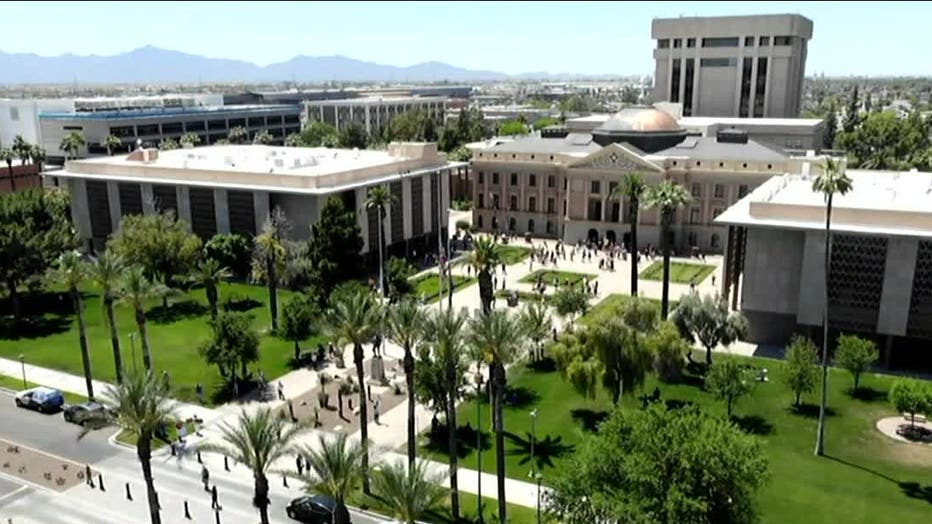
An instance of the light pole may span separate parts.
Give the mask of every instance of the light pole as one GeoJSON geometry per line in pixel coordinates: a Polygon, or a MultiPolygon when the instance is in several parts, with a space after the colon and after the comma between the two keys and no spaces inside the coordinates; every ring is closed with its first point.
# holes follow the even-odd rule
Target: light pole
{"type": "Polygon", "coordinates": [[[541,490],[542,474],[538,472],[532,475],[536,482],[537,492],[537,516],[536,520],[537,524],[541,524],[541,490]]]}
{"type": "Polygon", "coordinates": [[[136,333],[132,331],[129,336],[131,343],[131,350],[133,362],[133,368],[134,374],[137,370],[137,362],[135,350],[135,343],[136,333]]]}
{"type": "Polygon", "coordinates": [[[538,411],[536,408],[530,412],[531,422],[531,440],[530,445],[531,461],[532,469],[530,472],[529,476],[534,476],[537,472],[537,467],[535,459],[535,452],[536,430],[536,420],[538,415],[538,411]]]}
{"type": "Polygon", "coordinates": [[[25,366],[25,359],[24,354],[19,354],[19,358],[21,365],[23,385],[24,390],[28,388],[27,385],[25,366]]]}
{"type": "Polygon", "coordinates": [[[482,487],[482,464],[481,460],[482,458],[481,405],[480,401],[482,393],[483,377],[481,373],[481,362],[477,362],[477,371],[475,377],[476,388],[477,394],[476,398],[477,412],[477,462],[478,466],[477,481],[477,506],[478,520],[480,524],[484,522],[483,510],[482,487]]]}

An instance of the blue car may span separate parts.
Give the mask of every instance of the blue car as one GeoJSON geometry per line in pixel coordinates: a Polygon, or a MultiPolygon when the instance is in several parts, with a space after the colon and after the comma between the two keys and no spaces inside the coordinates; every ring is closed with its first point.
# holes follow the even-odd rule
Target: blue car
{"type": "Polygon", "coordinates": [[[17,407],[33,409],[43,413],[51,413],[60,410],[64,404],[64,398],[61,392],[56,389],[45,387],[38,387],[19,392],[15,398],[15,403],[17,407]]]}

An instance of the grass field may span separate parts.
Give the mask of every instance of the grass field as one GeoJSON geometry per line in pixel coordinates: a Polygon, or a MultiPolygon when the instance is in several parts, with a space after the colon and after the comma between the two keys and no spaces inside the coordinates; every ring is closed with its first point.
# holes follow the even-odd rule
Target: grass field
{"type": "MultiPolygon", "coordinates": [[[[704,264],[698,264],[675,262],[670,262],[670,281],[674,283],[688,284],[692,282],[699,284],[715,271],[715,266],[704,264]]],[[[662,261],[656,261],[640,273],[640,278],[650,280],[662,281],[663,277],[663,266],[662,261]]]]}
{"type": "Polygon", "coordinates": [[[524,260],[530,256],[532,252],[531,248],[513,245],[497,244],[496,249],[501,262],[510,265],[518,263],[524,260]]]}
{"type": "MultiPolygon", "coordinates": [[[[447,510],[442,513],[428,516],[423,521],[440,524],[462,524],[466,522],[477,522],[478,509],[477,505],[478,499],[476,495],[460,491],[459,496],[461,520],[457,522],[453,521],[449,512],[449,496],[445,501],[447,510]]],[[[355,507],[360,507],[388,515],[383,502],[376,497],[363,495],[360,489],[347,497],[348,504],[355,507]]],[[[508,513],[508,522],[514,524],[536,524],[536,509],[507,503],[508,513]]],[[[497,499],[483,496],[483,510],[484,522],[494,522],[492,517],[497,517],[497,499]]],[[[483,491],[487,493],[495,491],[494,486],[484,487],[483,491]]],[[[544,520],[545,524],[552,522],[544,520]]]]}
{"type": "MultiPolygon", "coordinates": [[[[601,324],[610,319],[620,317],[624,310],[625,306],[632,297],[626,294],[611,294],[591,308],[577,320],[577,323],[584,326],[589,326],[601,324]]],[[[660,300],[649,298],[643,298],[657,306],[658,313],[660,309],[660,300]]],[[[677,306],[677,301],[670,301],[670,308],[671,312],[677,306]]]]}
{"type": "MultiPolygon", "coordinates": [[[[430,273],[421,276],[411,281],[414,287],[413,295],[426,303],[432,303],[440,298],[440,282],[437,273],[430,273]]],[[[453,275],[454,289],[454,293],[478,281],[475,277],[466,277],[458,275],[453,275]]],[[[444,297],[446,294],[446,288],[447,282],[444,280],[444,297]]]]}
{"type": "MultiPolygon", "coordinates": [[[[769,359],[736,357],[770,370],[771,382],[757,384],[754,392],[735,406],[735,421],[746,430],[760,436],[769,462],[769,477],[758,498],[763,523],[808,522],[884,523],[927,522],[932,503],[932,447],[894,442],[873,428],[877,419],[895,414],[885,397],[894,378],[870,373],[862,378],[863,394],[854,399],[849,393],[853,381],[847,372],[831,369],[829,399],[830,416],[827,423],[826,458],[813,455],[817,421],[816,393],[805,396],[802,410],[792,409],[792,395],[780,381],[781,362],[769,359]]],[[[523,365],[509,372],[512,404],[505,410],[507,476],[525,480],[531,466],[529,445],[532,408],[540,412],[536,424],[536,458],[544,476],[544,484],[611,408],[602,390],[595,402],[584,399],[552,369],[542,366],[535,370],[523,365]]],[[[659,386],[664,400],[694,403],[711,412],[724,416],[724,405],[705,392],[698,377],[687,376],[680,384],[664,384],[651,377],[642,390],[649,392],[659,386]]],[[[476,468],[476,402],[464,402],[458,411],[462,441],[460,467],[476,468]]],[[[488,402],[480,402],[483,443],[482,468],[494,472],[494,454],[489,426],[490,415],[488,402]]],[[[622,409],[639,409],[639,400],[625,396],[622,409]]],[[[447,460],[444,450],[426,445],[436,460],[447,460]]]]}
{"type": "Polygon", "coordinates": [[[588,279],[591,281],[596,278],[596,275],[565,271],[549,270],[538,270],[521,278],[519,282],[535,284],[540,276],[546,286],[553,286],[559,281],[560,285],[575,285],[583,281],[583,279],[588,279]]]}
{"type": "MultiPolygon", "coordinates": [[[[215,394],[222,389],[223,383],[216,367],[207,365],[198,352],[199,345],[210,338],[207,303],[203,289],[196,289],[170,299],[170,307],[166,312],[159,302],[153,302],[147,310],[147,324],[154,372],[169,371],[174,397],[188,401],[195,401],[195,384],[200,383],[205,387],[207,403],[212,403],[215,394]]],[[[42,300],[38,297],[25,297],[24,311],[34,312],[36,319],[30,332],[11,335],[9,328],[0,330],[0,357],[15,359],[23,353],[27,363],[57,369],[77,375],[83,375],[75,318],[66,299],[49,294],[42,300]]],[[[260,369],[271,379],[288,372],[293,350],[292,343],[266,333],[270,323],[267,302],[267,288],[237,283],[227,283],[220,287],[220,297],[236,296],[241,309],[246,309],[255,316],[254,325],[263,333],[260,339],[260,360],[250,367],[254,370],[260,369]]],[[[109,334],[99,296],[87,292],[83,298],[93,376],[96,380],[115,382],[115,371],[109,334]]],[[[131,308],[120,304],[116,309],[116,321],[120,335],[121,350],[125,369],[142,368],[140,341],[131,342],[129,335],[137,330],[131,308]]],[[[291,297],[291,292],[279,290],[279,308],[291,297]]],[[[312,347],[323,338],[315,337],[303,343],[307,347],[312,347]]]]}

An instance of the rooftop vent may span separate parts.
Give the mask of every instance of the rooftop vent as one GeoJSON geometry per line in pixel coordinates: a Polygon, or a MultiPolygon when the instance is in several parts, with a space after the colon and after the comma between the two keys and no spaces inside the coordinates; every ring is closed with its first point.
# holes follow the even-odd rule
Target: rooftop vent
{"type": "Polygon", "coordinates": [[[716,134],[716,141],[720,143],[731,143],[746,144],[748,141],[748,136],[746,131],[738,129],[731,128],[729,129],[725,129],[719,130],[716,134]]]}

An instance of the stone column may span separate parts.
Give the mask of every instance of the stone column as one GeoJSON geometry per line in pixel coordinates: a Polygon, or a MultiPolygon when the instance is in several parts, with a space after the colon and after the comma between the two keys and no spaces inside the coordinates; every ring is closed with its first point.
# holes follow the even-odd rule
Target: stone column
{"type": "Polygon", "coordinates": [[[217,233],[222,234],[226,234],[230,232],[229,215],[227,195],[227,190],[220,188],[214,188],[214,197],[215,217],[217,233]]]}
{"type": "Polygon", "coordinates": [[[119,196],[119,187],[117,182],[113,181],[106,181],[107,187],[109,209],[111,220],[111,226],[113,231],[118,230],[122,219],[119,196]]]}
{"type": "Polygon", "coordinates": [[[257,234],[261,233],[263,227],[270,214],[270,202],[269,193],[266,191],[253,191],[253,201],[254,211],[255,229],[257,234]]]}
{"type": "Polygon", "coordinates": [[[176,194],[178,218],[185,221],[189,224],[192,222],[190,204],[189,186],[176,186],[176,194]]]}
{"type": "Polygon", "coordinates": [[[140,184],[142,207],[144,215],[152,215],[156,213],[155,205],[155,201],[153,192],[153,188],[151,184],[144,183],[140,184]]]}

